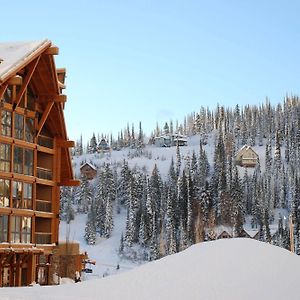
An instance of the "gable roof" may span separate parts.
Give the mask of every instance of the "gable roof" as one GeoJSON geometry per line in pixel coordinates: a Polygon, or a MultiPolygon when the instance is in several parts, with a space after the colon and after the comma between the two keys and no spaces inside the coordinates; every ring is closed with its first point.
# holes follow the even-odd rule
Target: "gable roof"
{"type": "Polygon", "coordinates": [[[257,158],[259,157],[257,153],[254,151],[252,147],[248,145],[244,145],[240,150],[239,149],[236,155],[236,158],[238,158],[242,156],[248,151],[252,152],[256,157],[257,158]]]}
{"type": "Polygon", "coordinates": [[[85,163],[80,166],[80,170],[85,166],[87,165],[88,166],[95,170],[97,170],[96,166],[95,166],[92,164],[88,162],[85,163]]]}
{"type": "Polygon", "coordinates": [[[41,40],[43,41],[19,42],[12,42],[0,43],[0,84],[9,78],[11,74],[15,73],[18,70],[31,61],[45,49],[51,46],[51,41],[47,40],[41,40]]]}

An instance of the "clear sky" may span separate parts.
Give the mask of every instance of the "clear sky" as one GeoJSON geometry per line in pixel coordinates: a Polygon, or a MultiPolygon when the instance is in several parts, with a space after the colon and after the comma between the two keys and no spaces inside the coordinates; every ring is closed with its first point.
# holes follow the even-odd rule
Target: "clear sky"
{"type": "Polygon", "coordinates": [[[134,123],[136,130],[141,120],[144,131],[148,133],[155,128],[157,122],[161,125],[169,119],[182,121],[186,114],[199,110],[200,106],[216,107],[217,103],[228,106],[263,103],[268,96],[273,104],[280,102],[286,94],[299,94],[300,86],[300,1],[225,0],[221,1],[133,0],[51,0],[1,1],[1,41],[31,40],[50,39],[60,48],[60,54],[56,59],[57,67],[67,67],[67,88],[65,92],[68,96],[65,112],[67,126],[70,139],[76,140],[82,132],[84,139],[90,138],[93,132],[117,134],[128,123],[134,123]]]}

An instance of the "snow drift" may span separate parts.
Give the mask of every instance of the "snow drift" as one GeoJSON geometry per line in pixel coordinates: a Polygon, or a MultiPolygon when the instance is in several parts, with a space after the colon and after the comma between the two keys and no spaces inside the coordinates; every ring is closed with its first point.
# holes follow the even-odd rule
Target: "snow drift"
{"type": "Polygon", "coordinates": [[[261,299],[299,299],[300,291],[299,279],[300,273],[300,262],[299,257],[281,248],[253,240],[252,239],[235,239],[221,240],[193,245],[185,251],[144,265],[128,272],[101,279],[97,279],[75,284],[47,287],[5,288],[0,290],[0,300],[29,300],[33,299],[48,300],[81,299],[129,300],[137,299],[148,300],[170,299],[174,300],[181,299],[203,299],[207,300],[214,299],[246,300],[261,299]]]}

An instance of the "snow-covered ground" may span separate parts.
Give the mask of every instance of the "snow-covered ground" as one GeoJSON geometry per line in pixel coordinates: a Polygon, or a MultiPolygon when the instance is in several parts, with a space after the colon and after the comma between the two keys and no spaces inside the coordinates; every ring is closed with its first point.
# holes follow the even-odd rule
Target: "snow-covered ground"
{"type": "Polygon", "coordinates": [[[57,300],[78,299],[85,300],[102,299],[109,300],[120,299],[124,300],[128,299],[132,300],[136,299],[151,300],[170,299],[174,300],[191,299],[220,300],[224,299],[237,300],[269,299],[276,300],[283,299],[298,300],[300,293],[299,277],[300,273],[300,262],[299,257],[281,248],[250,239],[227,239],[197,244],[180,253],[172,255],[144,265],[128,272],[104,278],[86,281],[81,283],[56,286],[41,287],[37,286],[22,288],[1,288],[0,295],[0,300],[49,300],[53,299],[57,300]]]}
{"type": "Polygon", "coordinates": [[[129,270],[141,264],[143,262],[129,260],[119,256],[120,239],[122,232],[125,232],[126,214],[125,209],[122,209],[120,214],[115,214],[114,221],[114,227],[112,235],[109,239],[98,237],[95,245],[87,245],[87,244],[84,238],[84,234],[87,215],[83,214],[76,215],[75,220],[70,222],[67,226],[66,222],[60,222],[60,241],[62,242],[66,241],[67,235],[70,242],[73,241],[80,243],[81,252],[87,251],[90,259],[96,261],[96,265],[86,265],[93,270],[93,274],[83,274],[84,280],[88,279],[97,278],[129,270]]]}

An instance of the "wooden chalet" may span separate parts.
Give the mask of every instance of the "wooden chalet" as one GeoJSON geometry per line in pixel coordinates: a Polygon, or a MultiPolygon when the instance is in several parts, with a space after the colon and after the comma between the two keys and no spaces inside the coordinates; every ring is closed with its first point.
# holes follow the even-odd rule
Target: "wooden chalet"
{"type": "Polygon", "coordinates": [[[60,186],[70,186],[79,185],[79,181],[74,180],[69,148],[74,146],[74,142],[68,141],[63,111],[67,96],[63,94],[65,73],[65,69],[56,69],[54,57],[60,50],[48,40],[34,42],[0,43],[0,112],[1,116],[0,131],[0,287],[9,286],[26,286],[35,281],[41,284],[51,284],[53,275],[57,270],[52,258],[58,244],[59,226],[59,216],[60,186]]]}
{"type": "Polygon", "coordinates": [[[80,170],[81,176],[83,176],[90,180],[96,177],[97,173],[97,169],[93,164],[86,162],[80,166],[80,170]]]}
{"type": "Polygon", "coordinates": [[[235,163],[240,166],[245,167],[255,167],[257,164],[259,160],[259,158],[258,154],[254,151],[252,147],[247,145],[244,145],[237,153],[235,157],[235,163]]]}

